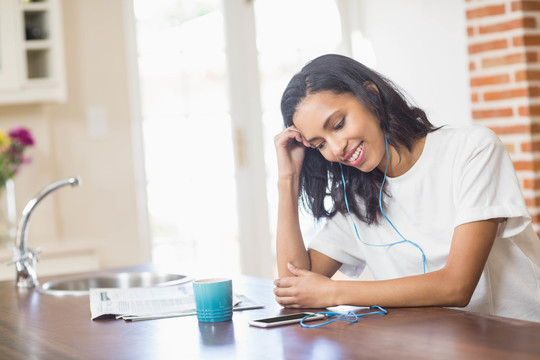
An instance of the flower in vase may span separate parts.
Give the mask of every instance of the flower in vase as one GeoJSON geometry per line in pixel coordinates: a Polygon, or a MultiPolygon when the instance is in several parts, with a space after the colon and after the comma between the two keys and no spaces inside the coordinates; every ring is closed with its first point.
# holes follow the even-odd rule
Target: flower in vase
{"type": "Polygon", "coordinates": [[[30,131],[22,127],[15,127],[8,132],[7,134],[0,129],[0,184],[4,184],[9,179],[13,178],[22,164],[29,163],[31,159],[24,156],[24,152],[29,146],[33,146],[35,142],[30,131]]]}

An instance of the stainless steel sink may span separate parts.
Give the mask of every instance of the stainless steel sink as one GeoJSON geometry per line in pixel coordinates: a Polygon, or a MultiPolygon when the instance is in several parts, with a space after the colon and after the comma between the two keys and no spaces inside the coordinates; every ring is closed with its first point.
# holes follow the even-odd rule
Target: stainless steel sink
{"type": "Polygon", "coordinates": [[[193,279],[184,275],[168,273],[148,272],[104,272],[71,276],[49,281],[40,286],[39,292],[46,294],[59,296],[70,295],[87,295],[90,288],[127,288],[140,287],[167,286],[181,284],[191,281],[193,279]]]}

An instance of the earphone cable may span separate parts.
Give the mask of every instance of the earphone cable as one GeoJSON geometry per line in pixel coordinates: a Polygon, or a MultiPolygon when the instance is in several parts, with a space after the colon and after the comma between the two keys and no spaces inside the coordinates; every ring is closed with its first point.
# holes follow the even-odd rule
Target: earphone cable
{"type": "Polygon", "coordinates": [[[306,328],[314,328],[326,325],[336,321],[345,321],[353,323],[356,323],[360,317],[370,315],[377,314],[381,314],[385,315],[389,312],[382,307],[375,305],[370,307],[370,309],[379,309],[368,313],[357,314],[351,311],[345,314],[336,312],[319,312],[308,315],[301,320],[300,325],[306,328]],[[334,317],[333,318],[323,323],[317,324],[305,324],[304,321],[310,317],[320,314],[324,314],[327,319],[334,317]]]}

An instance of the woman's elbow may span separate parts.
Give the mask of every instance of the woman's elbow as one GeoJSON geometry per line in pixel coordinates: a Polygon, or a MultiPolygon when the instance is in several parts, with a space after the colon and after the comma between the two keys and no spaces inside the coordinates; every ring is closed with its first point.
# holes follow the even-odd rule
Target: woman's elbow
{"type": "Polygon", "coordinates": [[[453,300],[451,305],[448,306],[455,307],[466,307],[469,303],[471,299],[472,296],[467,296],[467,294],[459,294],[462,296],[456,296],[453,300]]]}
{"type": "Polygon", "coordinates": [[[458,307],[466,307],[470,302],[474,292],[475,288],[469,285],[457,283],[453,286],[449,286],[447,296],[448,304],[445,306],[458,307]]]}

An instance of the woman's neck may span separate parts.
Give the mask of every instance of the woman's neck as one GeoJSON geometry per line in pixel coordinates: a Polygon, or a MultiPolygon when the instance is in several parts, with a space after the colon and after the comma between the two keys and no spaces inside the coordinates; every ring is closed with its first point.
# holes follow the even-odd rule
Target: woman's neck
{"type": "MultiPolygon", "coordinates": [[[[426,139],[426,136],[421,138],[414,141],[412,147],[410,151],[406,148],[401,149],[400,153],[393,147],[389,146],[388,150],[390,154],[390,159],[388,167],[387,176],[390,177],[397,177],[402,175],[406,173],[417,161],[420,157],[423,151],[426,139]]],[[[380,170],[384,172],[386,165],[386,158],[384,161],[384,167],[380,170]]]]}

